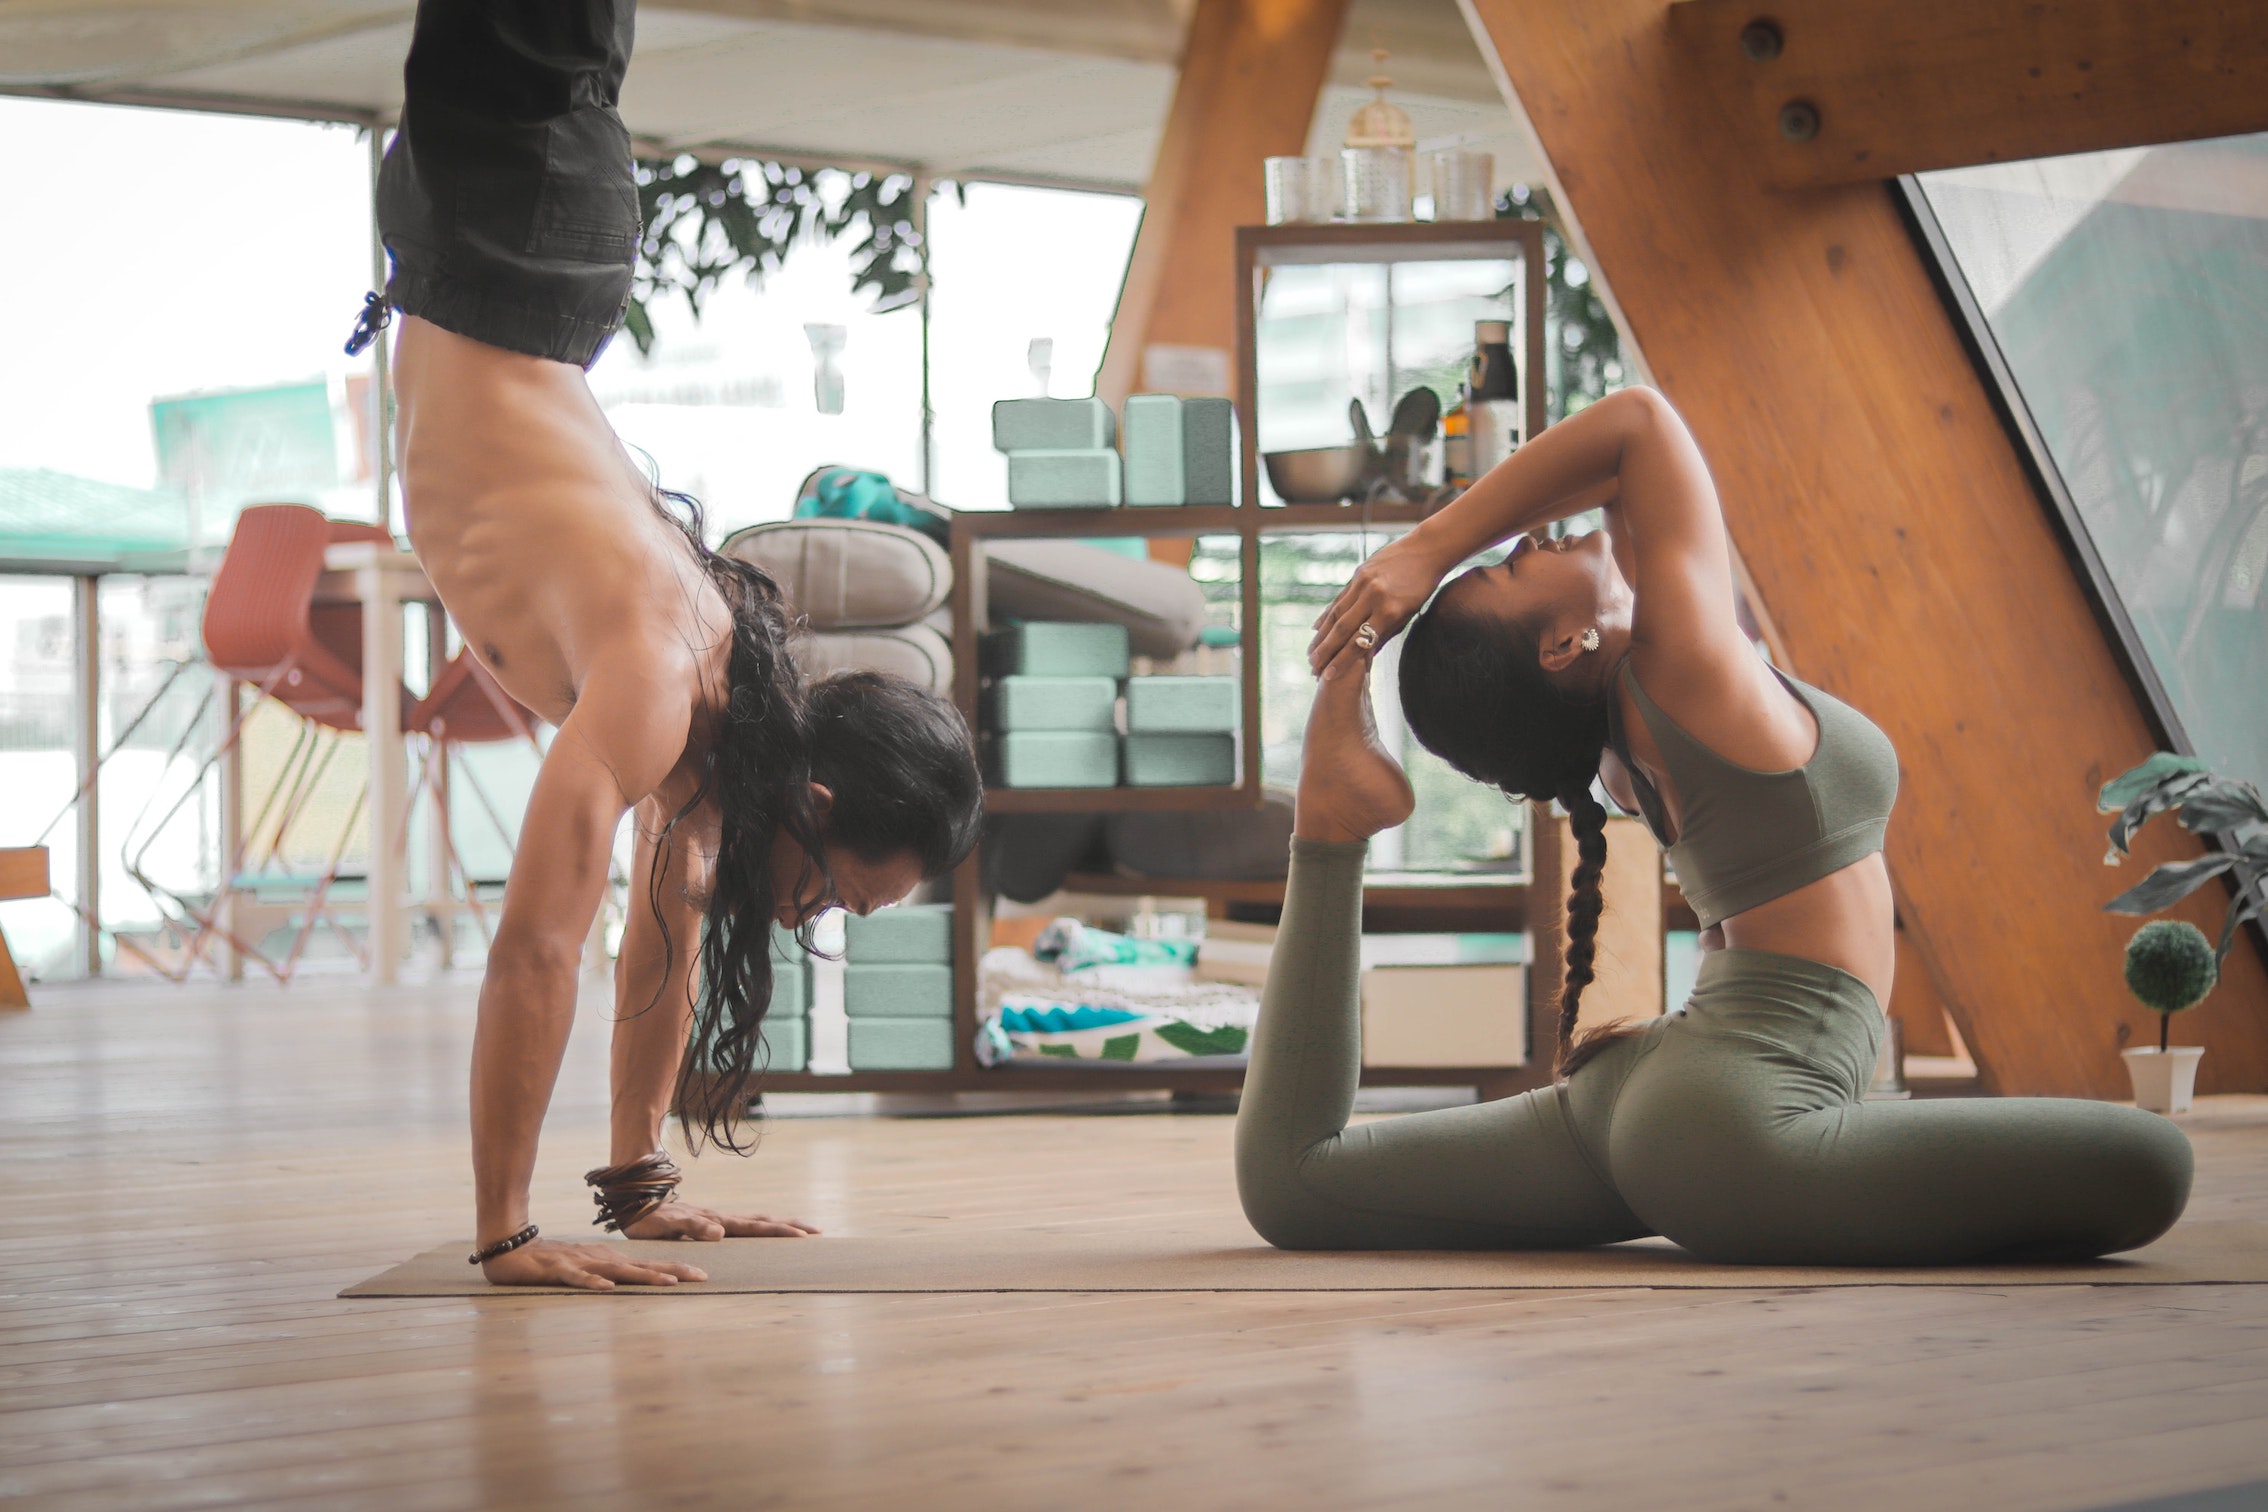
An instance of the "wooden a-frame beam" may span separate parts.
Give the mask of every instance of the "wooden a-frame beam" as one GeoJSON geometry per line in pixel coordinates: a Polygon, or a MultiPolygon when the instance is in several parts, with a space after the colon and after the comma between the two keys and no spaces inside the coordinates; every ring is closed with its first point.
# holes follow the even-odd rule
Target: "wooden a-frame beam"
{"type": "MultiPolygon", "coordinates": [[[[2094,793],[2156,746],[2154,727],[2103,630],[1885,183],[1776,193],[1756,173],[1756,148],[1692,66],[1660,0],[1463,0],[1477,37],[1536,136],[1580,254],[1597,273],[1645,370],[1688,419],[1717,479],[1735,546],[1793,670],[1874,716],[1898,747],[1903,779],[1887,850],[1905,932],[1991,1088],[2006,1091],[2126,1096],[2119,1046],[2155,1037],[2155,1018],[2127,997],[2119,969],[2134,920],[2101,914],[2099,905],[2155,862],[2200,853],[2194,839],[2162,825],[2127,867],[2108,871],[2094,793]]],[[[2178,1039],[2208,1046],[2201,1085],[2216,1090],[2268,1089],[2268,978],[2249,936],[2230,957],[2219,991],[2175,1025],[2178,1039]]],[[[2224,900],[2206,889],[2181,914],[2212,931],[2224,900]]]]}
{"type": "Polygon", "coordinates": [[[2268,130],[2268,7],[2251,0],[1786,0],[1681,0],[1668,9],[1685,64],[1718,93],[1737,143],[1771,186],[1796,189],[1871,181],[1922,171],[2268,130]]]}
{"type": "Polygon", "coordinates": [[[1235,326],[1235,228],[1264,221],[1263,159],[1302,153],[1348,7],[1348,0],[1196,0],[1175,92],[1144,197],[1144,212],[1096,385],[1097,395],[1118,406],[1129,393],[1152,389],[1228,395],[1235,326]],[[1150,368],[1148,353],[1158,346],[1218,354],[1217,385],[1150,368]]]}

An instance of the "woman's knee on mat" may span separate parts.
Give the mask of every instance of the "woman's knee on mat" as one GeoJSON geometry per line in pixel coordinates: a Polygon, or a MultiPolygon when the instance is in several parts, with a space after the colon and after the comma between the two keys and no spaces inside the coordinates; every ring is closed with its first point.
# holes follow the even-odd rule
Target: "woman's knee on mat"
{"type": "Polygon", "coordinates": [[[2187,1136],[2171,1121],[2156,1114],[2119,1106],[2089,1104],[2088,1153],[2075,1176],[2094,1211],[2093,1233],[2085,1236],[2092,1254],[2108,1254],[2142,1247],[2169,1231],[2185,1209],[2194,1175],[2194,1154],[2187,1136]]]}

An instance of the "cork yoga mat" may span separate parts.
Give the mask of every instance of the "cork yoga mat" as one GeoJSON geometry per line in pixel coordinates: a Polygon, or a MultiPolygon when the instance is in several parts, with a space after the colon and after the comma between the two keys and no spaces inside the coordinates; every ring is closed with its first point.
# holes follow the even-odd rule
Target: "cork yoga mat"
{"type": "MultiPolygon", "coordinates": [[[[708,1272],[709,1281],[668,1287],[622,1287],[612,1294],[692,1297],[733,1293],[843,1293],[1378,1291],[1640,1288],[1803,1288],[1882,1285],[1980,1287],[2091,1284],[2268,1284],[2268,1222],[2186,1222],[2146,1249],[2100,1261],[2051,1264],[2021,1263],[1934,1268],[1853,1268],[1719,1265],[1701,1261],[1661,1239],[1563,1252],[1382,1251],[1301,1252],[1273,1249],[1249,1234],[1191,1230],[1137,1232],[946,1226],[925,1234],[689,1243],[628,1242],[629,1254],[690,1263],[708,1272]]],[[[464,1260],[470,1246],[462,1240],[419,1255],[339,1294],[350,1298],[502,1295],[464,1260]]]]}

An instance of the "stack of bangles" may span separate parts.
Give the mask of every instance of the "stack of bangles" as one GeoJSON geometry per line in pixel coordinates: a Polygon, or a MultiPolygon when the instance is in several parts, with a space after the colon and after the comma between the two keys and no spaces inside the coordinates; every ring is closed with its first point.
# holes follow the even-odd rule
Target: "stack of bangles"
{"type": "Polygon", "coordinates": [[[599,1212],[592,1223],[609,1231],[623,1231],[670,1200],[683,1175],[666,1151],[658,1150],[627,1163],[587,1171],[585,1181],[594,1188],[594,1202],[599,1212]]]}

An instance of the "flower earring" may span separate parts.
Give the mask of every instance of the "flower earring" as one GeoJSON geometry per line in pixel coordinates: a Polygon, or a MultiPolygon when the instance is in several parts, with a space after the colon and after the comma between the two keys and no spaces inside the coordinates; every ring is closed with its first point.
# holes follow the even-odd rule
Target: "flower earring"
{"type": "Polygon", "coordinates": [[[1585,629],[1580,638],[1581,648],[1586,652],[1594,652],[1600,649],[1602,643],[1600,633],[1596,627],[1585,629]]]}

